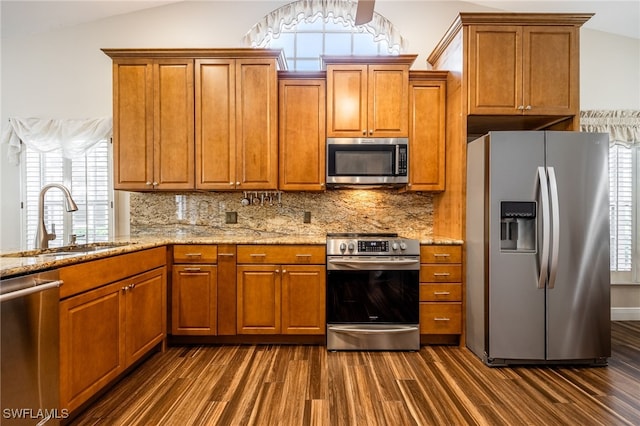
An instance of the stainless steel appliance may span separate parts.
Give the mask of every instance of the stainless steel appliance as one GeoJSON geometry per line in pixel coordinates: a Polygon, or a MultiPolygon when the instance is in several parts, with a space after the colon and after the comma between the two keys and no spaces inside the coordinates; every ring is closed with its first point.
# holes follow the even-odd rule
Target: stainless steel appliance
{"type": "Polygon", "coordinates": [[[327,138],[327,171],[326,182],[328,186],[352,186],[373,185],[400,186],[408,183],[408,138],[327,138]]]}
{"type": "Polygon", "coordinates": [[[605,365],[610,354],[609,202],[608,193],[608,134],[569,132],[530,131],[526,132],[493,132],[468,144],[466,232],[467,248],[467,303],[466,346],[491,366],[524,363],[575,363],[605,365]]]}
{"type": "Polygon", "coordinates": [[[61,282],[57,278],[57,272],[48,272],[7,279],[0,281],[0,346],[0,396],[2,425],[52,425],[60,423],[60,419],[66,416],[65,412],[59,409],[59,289],[61,282]]]}
{"type": "Polygon", "coordinates": [[[402,238],[394,234],[327,234],[327,350],[419,350],[420,345],[419,328],[419,244],[417,240],[402,238]]]}

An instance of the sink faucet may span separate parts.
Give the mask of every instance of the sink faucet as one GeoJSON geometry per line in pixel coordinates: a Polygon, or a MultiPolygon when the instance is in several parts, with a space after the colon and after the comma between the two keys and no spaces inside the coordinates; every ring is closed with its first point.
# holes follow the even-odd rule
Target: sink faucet
{"type": "Polygon", "coordinates": [[[39,197],[38,224],[35,240],[35,248],[48,248],[50,240],[54,240],[56,238],[55,229],[55,224],[52,224],[52,232],[48,234],[44,220],[44,202],[45,194],[49,189],[54,187],[59,189],[65,194],[65,208],[67,212],[77,211],[78,207],[74,201],[68,188],[60,184],[53,183],[45,186],[41,189],[39,197]]]}

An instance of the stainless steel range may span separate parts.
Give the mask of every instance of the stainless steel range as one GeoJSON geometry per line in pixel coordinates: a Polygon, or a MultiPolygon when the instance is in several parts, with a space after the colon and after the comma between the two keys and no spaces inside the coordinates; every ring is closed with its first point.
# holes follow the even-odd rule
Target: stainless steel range
{"type": "Polygon", "coordinates": [[[419,327],[419,241],[400,237],[396,234],[347,234],[327,234],[327,350],[420,350],[419,327]]]}

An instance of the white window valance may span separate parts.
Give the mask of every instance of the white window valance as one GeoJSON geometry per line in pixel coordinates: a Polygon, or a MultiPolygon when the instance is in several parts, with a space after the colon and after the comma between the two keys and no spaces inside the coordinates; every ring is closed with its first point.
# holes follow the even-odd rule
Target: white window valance
{"type": "MultiPolygon", "coordinates": [[[[345,0],[299,0],[278,8],[267,15],[254,25],[244,37],[243,41],[245,45],[253,47],[265,47],[265,43],[271,39],[279,36],[282,29],[291,28],[301,21],[313,22],[317,19],[332,18],[338,22],[345,21],[354,24],[356,12],[357,2],[345,0]]],[[[374,11],[372,22],[360,26],[373,35],[375,41],[386,40],[388,44],[390,52],[395,54],[405,51],[406,41],[395,28],[391,22],[381,15],[374,11]]]]}
{"type": "Polygon", "coordinates": [[[37,152],[45,153],[60,150],[64,158],[73,158],[84,154],[97,143],[111,137],[113,126],[111,117],[104,118],[80,119],[17,118],[11,118],[3,133],[1,143],[9,144],[8,155],[10,164],[19,164],[19,158],[21,150],[21,142],[37,152]]]}
{"type": "Polygon", "coordinates": [[[640,110],[588,110],[581,111],[580,118],[581,131],[609,133],[611,144],[620,144],[629,147],[633,145],[640,146],[640,110]]]}

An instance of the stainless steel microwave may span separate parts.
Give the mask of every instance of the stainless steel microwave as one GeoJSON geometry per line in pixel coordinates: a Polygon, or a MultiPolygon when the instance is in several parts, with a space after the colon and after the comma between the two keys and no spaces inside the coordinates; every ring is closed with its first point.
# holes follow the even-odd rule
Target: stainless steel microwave
{"type": "Polygon", "coordinates": [[[327,138],[327,167],[326,182],[328,186],[388,185],[395,186],[408,184],[408,138],[327,138]]]}

